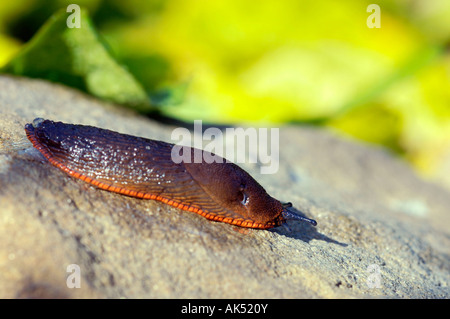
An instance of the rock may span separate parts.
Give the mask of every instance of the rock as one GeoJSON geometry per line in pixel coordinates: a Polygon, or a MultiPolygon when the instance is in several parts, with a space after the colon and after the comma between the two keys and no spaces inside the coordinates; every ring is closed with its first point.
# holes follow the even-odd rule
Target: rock
{"type": "Polygon", "coordinates": [[[23,127],[37,117],[72,123],[93,125],[125,133],[168,141],[175,126],[165,125],[97,100],[71,89],[42,81],[0,76],[0,283],[0,298],[331,298],[372,297],[405,298],[449,298],[450,270],[450,197],[447,190],[419,179],[407,164],[381,149],[337,136],[325,130],[305,127],[287,126],[280,129],[280,168],[275,175],[260,175],[257,165],[243,165],[273,196],[283,201],[290,201],[307,216],[318,220],[317,228],[305,223],[289,222],[290,232],[282,227],[271,230],[240,229],[227,224],[212,222],[196,214],[182,211],[155,201],[136,199],[100,190],[72,178],[49,164],[31,145],[26,138],[23,127]],[[80,288],[68,288],[76,282],[77,268],[80,274],[80,288]]]}

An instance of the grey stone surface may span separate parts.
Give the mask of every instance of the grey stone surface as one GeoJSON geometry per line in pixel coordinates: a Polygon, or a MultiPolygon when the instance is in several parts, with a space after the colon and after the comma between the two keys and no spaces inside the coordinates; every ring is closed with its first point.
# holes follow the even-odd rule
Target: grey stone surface
{"type": "Polygon", "coordinates": [[[271,230],[244,230],[227,224],[211,222],[200,216],[153,201],[131,198],[100,190],[72,178],[49,164],[31,145],[26,138],[23,127],[37,117],[73,123],[93,125],[135,135],[169,141],[174,126],[164,125],[102,102],[73,90],[42,81],[0,76],[0,298],[338,298],[450,298],[450,197],[447,190],[419,179],[407,165],[383,150],[347,139],[319,129],[288,126],[280,128],[280,169],[276,175],[260,175],[256,165],[243,165],[266,189],[273,196],[283,201],[290,201],[307,216],[317,220],[318,227],[290,221],[291,233],[282,227],[271,230]],[[67,265],[79,264],[81,272],[81,288],[67,288],[67,265]],[[377,284],[376,278],[380,279],[378,288],[367,284],[377,284]]]}

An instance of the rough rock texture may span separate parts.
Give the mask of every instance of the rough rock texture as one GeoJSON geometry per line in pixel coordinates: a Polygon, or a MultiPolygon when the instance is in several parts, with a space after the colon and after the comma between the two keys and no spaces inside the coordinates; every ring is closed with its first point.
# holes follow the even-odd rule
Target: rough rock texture
{"type": "Polygon", "coordinates": [[[238,229],[228,224],[211,222],[200,216],[155,202],[126,197],[97,189],[72,178],[49,164],[31,145],[26,138],[23,127],[37,117],[102,127],[130,134],[169,141],[174,126],[164,125],[104,103],[70,89],[41,81],[2,76],[0,84],[0,298],[119,298],[346,298],[350,297],[427,298],[450,298],[450,196],[448,191],[419,179],[406,164],[382,150],[345,139],[317,129],[297,127],[280,128],[280,169],[276,175],[260,175],[256,165],[243,166],[262,184],[271,195],[283,201],[290,201],[307,216],[318,220],[317,228],[305,223],[290,222],[291,233],[281,227],[270,231],[238,229]],[[73,263],[79,266],[81,288],[68,288],[66,278],[73,273],[66,268],[73,263]]]}

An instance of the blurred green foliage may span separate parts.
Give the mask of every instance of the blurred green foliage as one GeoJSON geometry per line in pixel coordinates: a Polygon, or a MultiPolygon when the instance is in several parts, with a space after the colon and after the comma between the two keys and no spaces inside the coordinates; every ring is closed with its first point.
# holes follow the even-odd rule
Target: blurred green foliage
{"type": "Polygon", "coordinates": [[[79,28],[68,28],[67,23],[68,15],[65,10],[58,10],[39,31],[7,65],[3,67],[2,71],[8,73],[46,79],[80,89],[100,98],[143,111],[150,111],[150,103],[143,87],[131,74],[113,59],[99,40],[97,35],[86,12],[80,9],[79,18],[79,28]]]}
{"type": "MultiPolygon", "coordinates": [[[[369,142],[386,146],[403,155],[424,172],[436,175],[450,146],[450,2],[446,0],[376,1],[381,9],[381,28],[367,28],[367,19],[371,13],[366,8],[374,1],[351,0],[338,1],[326,0],[317,1],[297,0],[272,1],[231,0],[227,1],[185,0],[131,1],[76,1],[83,9],[88,11],[96,29],[101,36],[99,43],[115,66],[128,72],[132,82],[142,86],[149,102],[165,114],[183,120],[201,119],[218,123],[250,123],[256,125],[278,125],[282,123],[305,123],[325,126],[369,142]]],[[[25,50],[36,38],[36,33],[52,14],[67,7],[72,1],[53,0],[45,1],[22,0],[0,4],[0,66],[8,63],[23,43],[25,50]]],[[[84,70],[88,74],[91,70],[89,62],[84,70]]],[[[15,59],[24,54],[23,49],[15,59]]]]}

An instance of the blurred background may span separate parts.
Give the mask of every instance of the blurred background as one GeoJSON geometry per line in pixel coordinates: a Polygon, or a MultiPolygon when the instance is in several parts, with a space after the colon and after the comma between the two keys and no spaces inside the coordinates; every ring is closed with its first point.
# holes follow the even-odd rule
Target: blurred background
{"type": "MultiPolygon", "coordinates": [[[[61,54],[56,40],[61,32],[68,43],[76,43],[77,53],[90,41],[105,48],[112,60],[123,68],[136,83],[137,90],[143,89],[152,109],[169,117],[188,122],[198,118],[210,123],[276,126],[287,124],[320,126],[387,148],[410,163],[421,175],[450,187],[450,0],[401,0],[395,1],[331,0],[309,1],[305,0],[261,1],[239,0],[215,1],[199,0],[111,1],[93,0],[75,2],[82,8],[95,40],[69,41],[68,28],[47,27],[45,34],[42,27],[52,25],[50,17],[63,10],[63,21],[69,14],[65,10],[72,1],[52,0],[0,1],[0,65],[5,73],[46,78],[79,88],[95,95],[103,96],[84,82],[81,73],[75,77],[64,73],[64,66],[82,64],[79,60],[88,60],[89,69],[96,65],[93,48],[80,59],[76,53],[61,54]],[[372,13],[366,10],[371,2],[380,6],[380,28],[369,28],[366,22],[372,13]],[[48,64],[37,52],[53,55],[48,64]],[[27,55],[40,56],[40,60],[27,59],[27,55]],[[65,64],[60,68],[55,67],[63,57],[65,64]],[[38,73],[35,65],[41,65],[38,73]]],[[[101,83],[101,89],[120,90],[124,87],[101,83]]]]}

